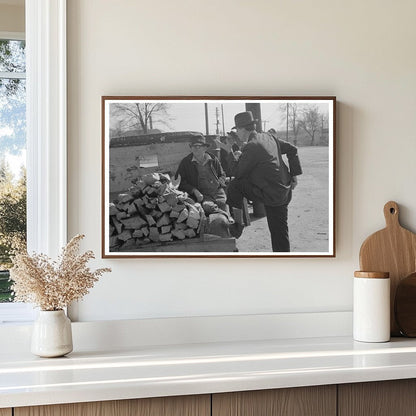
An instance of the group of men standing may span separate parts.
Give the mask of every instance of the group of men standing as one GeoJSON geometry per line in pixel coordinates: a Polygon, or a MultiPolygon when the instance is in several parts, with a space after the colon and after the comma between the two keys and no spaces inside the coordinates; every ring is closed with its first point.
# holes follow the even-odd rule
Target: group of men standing
{"type": "Polygon", "coordinates": [[[190,144],[191,153],[182,160],[175,176],[180,179],[179,189],[186,192],[198,202],[217,205],[219,209],[233,217],[230,227],[231,235],[237,238],[241,237],[244,227],[242,217],[243,199],[264,204],[271,240],[273,252],[290,252],[290,247],[288,227],[288,205],[291,200],[293,190],[297,184],[297,176],[303,173],[298,156],[296,147],[289,143],[280,139],[274,134],[270,132],[256,132],[256,121],[249,110],[235,115],[234,119],[235,125],[224,143],[217,140],[217,145],[221,150],[221,158],[231,179],[227,184],[227,177],[221,162],[216,156],[207,150],[210,146],[203,135],[192,138],[190,144]],[[283,153],[287,156],[289,167],[285,164],[282,157],[283,153]]]}

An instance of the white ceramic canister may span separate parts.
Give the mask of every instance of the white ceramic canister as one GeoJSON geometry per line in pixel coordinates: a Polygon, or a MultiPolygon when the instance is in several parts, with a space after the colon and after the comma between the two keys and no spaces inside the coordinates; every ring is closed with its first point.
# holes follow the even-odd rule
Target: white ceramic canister
{"type": "Polygon", "coordinates": [[[355,271],[354,276],[353,311],[353,336],[354,340],[364,342],[386,342],[390,340],[390,280],[388,272],[375,272],[355,271]]]}

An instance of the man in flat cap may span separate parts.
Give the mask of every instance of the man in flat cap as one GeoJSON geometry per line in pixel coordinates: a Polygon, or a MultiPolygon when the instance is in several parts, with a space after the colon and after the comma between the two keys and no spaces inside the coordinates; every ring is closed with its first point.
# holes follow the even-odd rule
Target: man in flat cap
{"type": "Polygon", "coordinates": [[[228,208],[226,201],[225,185],[226,177],[219,160],[211,153],[207,151],[210,145],[206,143],[206,138],[202,135],[192,136],[189,144],[191,153],[182,160],[179,165],[175,177],[180,177],[180,182],[179,189],[187,193],[197,202],[210,201],[216,203],[221,210],[228,212],[228,208]]]}
{"type": "MultiPolygon", "coordinates": [[[[236,221],[242,206],[243,199],[245,196],[248,200],[262,202],[265,207],[268,225],[271,236],[272,248],[274,252],[290,252],[290,247],[288,231],[288,205],[291,200],[293,190],[297,184],[297,177],[302,171],[296,147],[285,141],[279,139],[271,133],[258,133],[255,128],[257,122],[250,111],[235,114],[235,126],[237,135],[244,144],[241,154],[238,159],[230,146],[226,149],[229,153],[229,162],[232,167],[234,179],[229,183],[227,193],[227,202],[236,214],[236,221]],[[283,160],[282,154],[286,154],[289,162],[289,169],[283,160]]],[[[238,224],[238,228],[234,233],[236,237],[242,234],[243,224],[238,224]]]]}

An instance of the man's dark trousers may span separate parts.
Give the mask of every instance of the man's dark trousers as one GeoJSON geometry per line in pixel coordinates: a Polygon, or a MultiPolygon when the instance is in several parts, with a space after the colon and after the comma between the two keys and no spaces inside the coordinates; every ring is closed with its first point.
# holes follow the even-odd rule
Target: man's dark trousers
{"type": "Polygon", "coordinates": [[[288,204],[280,206],[265,206],[267,218],[268,226],[271,234],[272,246],[273,252],[290,252],[290,247],[288,231],[288,204]]]}
{"type": "MultiPolygon", "coordinates": [[[[290,252],[290,247],[288,231],[288,204],[278,206],[269,206],[265,205],[268,225],[271,236],[272,246],[273,252],[290,252]]],[[[251,201],[258,201],[264,203],[261,189],[255,186],[247,179],[234,179],[229,183],[227,191],[227,202],[229,206],[241,209],[243,198],[244,197],[251,201]]]]}

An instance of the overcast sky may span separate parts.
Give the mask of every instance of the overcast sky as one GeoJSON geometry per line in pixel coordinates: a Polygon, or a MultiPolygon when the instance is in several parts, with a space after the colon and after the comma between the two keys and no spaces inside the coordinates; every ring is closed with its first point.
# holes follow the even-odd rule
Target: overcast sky
{"type": "MultiPolygon", "coordinates": [[[[169,120],[165,120],[167,124],[157,122],[157,117],[155,116],[153,122],[153,128],[157,128],[163,131],[197,131],[205,133],[206,129],[205,124],[205,111],[204,102],[187,102],[182,101],[178,102],[169,102],[167,112],[169,120]]],[[[221,134],[223,130],[222,119],[222,110],[224,113],[224,120],[225,132],[229,132],[234,125],[234,115],[245,110],[245,102],[231,102],[229,100],[222,102],[210,102],[208,105],[209,134],[216,134],[216,111],[218,111],[220,123],[218,128],[221,134]]],[[[264,128],[265,121],[265,130],[272,128],[279,130],[286,129],[286,111],[281,108],[282,102],[263,102],[261,105],[261,116],[264,128]]],[[[327,115],[329,107],[328,102],[322,103],[314,103],[318,108],[320,112],[327,115]]],[[[125,104],[126,101],[119,101],[125,104]]]]}

